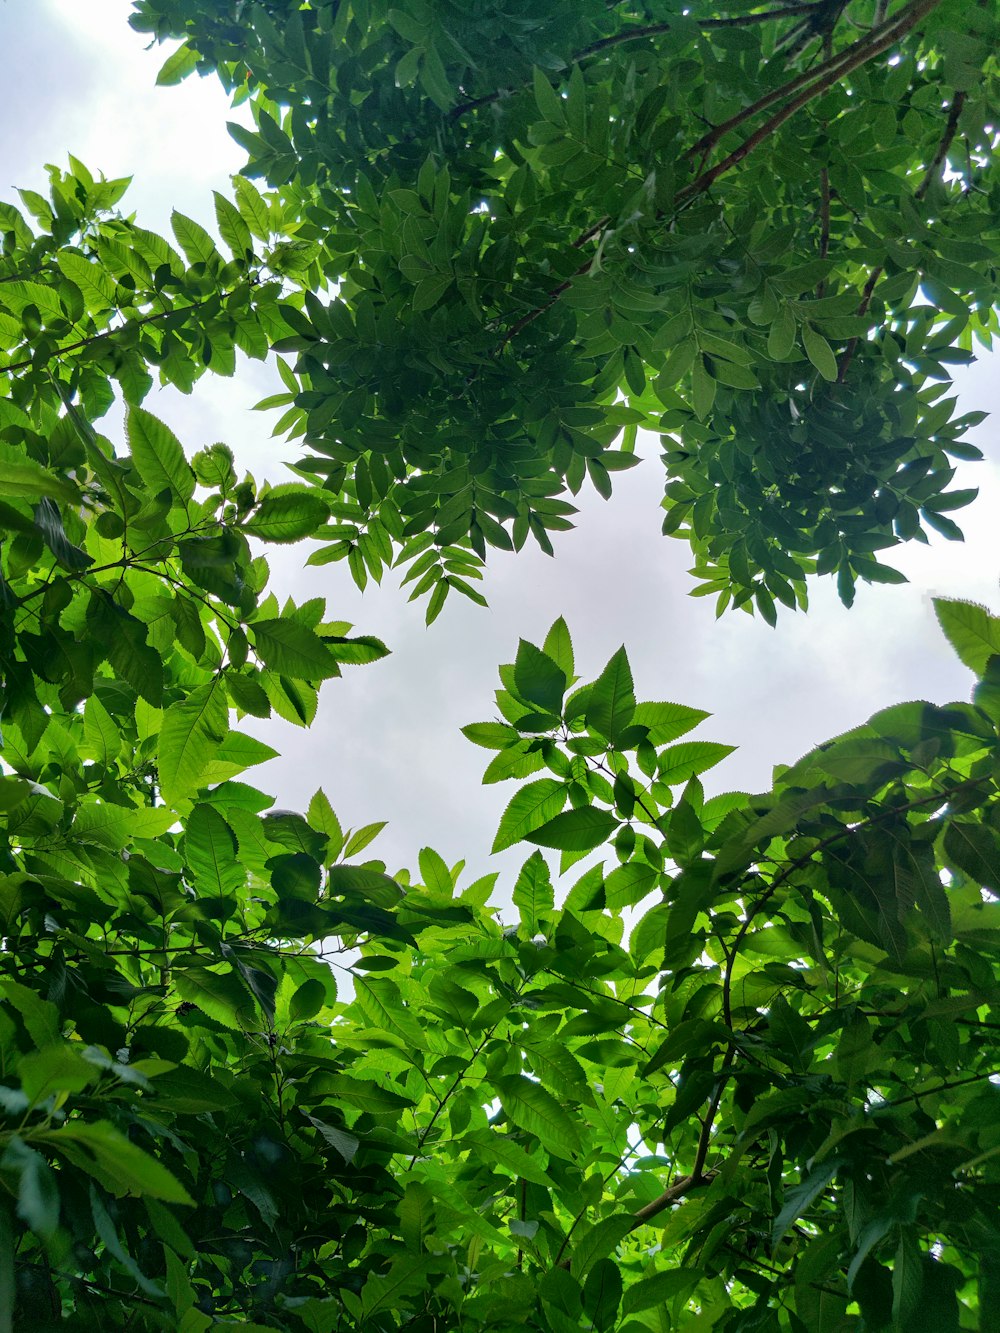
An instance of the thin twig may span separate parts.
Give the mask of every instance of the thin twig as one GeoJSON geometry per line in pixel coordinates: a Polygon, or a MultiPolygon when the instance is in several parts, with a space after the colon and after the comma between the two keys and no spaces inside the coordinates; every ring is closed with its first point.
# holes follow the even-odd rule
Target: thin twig
{"type": "MultiPolygon", "coordinates": [[[[685,203],[708,190],[719,177],[738,164],[802,108],[842,79],[888,49],[940,4],[942,0],[917,0],[884,26],[882,30],[858,41],[839,55],[810,73],[813,81],[774,114],[741,144],[713,167],[702,173],[677,193],[676,202],[685,203]]],[[[802,78],[793,81],[785,87],[801,86],[802,78]]],[[[754,111],[752,107],[741,119],[745,119],[754,111]]],[[[713,144],[722,136],[720,132],[714,139],[713,144]]]]}
{"type": "MultiPolygon", "coordinates": [[[[915,0],[912,4],[879,29],[868,34],[828,61],[794,78],[711,131],[688,150],[686,156],[707,155],[724,135],[783,98],[801,89],[787,104],[776,112],[740,145],[714,166],[700,173],[675,195],[675,206],[684,206],[710,189],[717,179],[737,165],[801,109],[849,74],[891,47],[940,4],[942,0],[915,0]]],[[[494,354],[499,355],[509,342],[556,303],[578,277],[585,275],[592,267],[592,259],[579,267],[574,274],[551,290],[544,302],[519,318],[505,334],[494,354]]],[[[611,223],[607,217],[595,224],[573,242],[576,247],[595,237],[611,223]]]]}
{"type": "Polygon", "coordinates": [[[983,777],[965,780],[942,791],[936,791],[902,804],[881,809],[870,817],[853,825],[845,825],[819,842],[809,850],[796,858],[778,874],[748,911],[736,935],[726,967],[723,983],[723,1011],[725,1024],[732,1030],[731,998],[732,974],[739,949],[753,922],[780,887],[795,873],[811,862],[816,855],[840,840],[864,831],[882,821],[929,804],[945,806],[956,793],[983,785],[994,780],[991,774],[983,777]]]}
{"type": "Polygon", "coordinates": [[[696,158],[712,150],[724,136],[799,89],[817,82],[823,85],[818,91],[824,91],[844,75],[886,49],[902,36],[906,35],[917,22],[935,7],[939,0],[916,0],[911,6],[820,64],[804,71],[787,82],[765,94],[754,103],[715,127],[695,143],[685,155],[689,158],[696,158]]]}
{"type": "MultiPolygon", "coordinates": [[[[214,301],[222,301],[234,294],[237,289],[229,292],[215,293],[201,300],[133,320],[128,320],[123,324],[69,344],[54,348],[50,356],[54,358],[114,337],[127,329],[138,328],[174,315],[182,315],[189,311],[200,309],[214,301]]],[[[34,358],[30,358],[0,366],[0,375],[30,367],[34,364],[34,358]]]]}
{"type": "MultiPolygon", "coordinates": [[[[924,199],[946,158],[958,128],[958,124],[967,94],[963,91],[957,91],[954,96],[944,131],[935,154],[914,194],[915,199],[920,201],[924,199]]],[[[878,265],[871,273],[864,289],[857,312],[857,316],[863,316],[868,310],[875,287],[884,270],[884,266],[878,265]]],[[[858,346],[859,338],[855,335],[849,341],[842,356],[838,373],[838,382],[843,383],[858,346]]]]}
{"type": "MultiPolygon", "coordinates": [[[[696,26],[705,30],[745,27],[769,21],[809,14],[825,7],[825,0],[805,0],[777,9],[726,18],[692,19],[696,26]]],[[[648,37],[666,35],[676,25],[672,20],[634,27],[595,41],[571,56],[567,64],[572,65],[611,48],[648,37]]],[[[455,120],[470,112],[494,103],[511,93],[513,89],[503,88],[461,104],[449,111],[448,120],[455,120]]]]}

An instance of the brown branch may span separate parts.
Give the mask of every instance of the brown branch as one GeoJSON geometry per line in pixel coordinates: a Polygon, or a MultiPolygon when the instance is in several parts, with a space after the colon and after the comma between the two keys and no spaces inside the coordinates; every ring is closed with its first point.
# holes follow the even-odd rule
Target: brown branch
{"type": "Polygon", "coordinates": [[[633,1215],[633,1230],[648,1222],[672,1205],[680,1201],[694,1189],[710,1183],[715,1173],[707,1173],[696,1176],[694,1174],[683,1176],[670,1186],[659,1196],[638,1210],[633,1215]]]}
{"type": "MultiPolygon", "coordinates": [[[[914,0],[909,6],[880,28],[863,37],[832,59],[793,79],[717,127],[688,150],[686,157],[707,154],[726,133],[798,89],[802,90],[716,165],[701,173],[675,196],[675,204],[683,206],[709,190],[717,179],[742,161],[802,108],[833,86],[841,79],[888,49],[909,32],[939,4],[942,0],[914,0]]],[[[527,326],[553,306],[577,278],[587,273],[593,264],[592,259],[579,267],[572,276],[551,290],[545,301],[522,316],[510,327],[496,350],[496,355],[527,326]]],[[[609,225],[610,219],[602,219],[574,241],[574,246],[582,245],[609,225]]]]}
{"type": "MultiPolygon", "coordinates": [[[[128,329],[139,327],[185,312],[202,308],[214,300],[224,300],[234,292],[215,293],[201,300],[182,306],[159,312],[134,320],[130,320],[123,324],[69,344],[57,347],[51,352],[51,358],[57,358],[65,354],[114,337],[128,329]]],[[[31,367],[34,363],[34,359],[30,357],[20,361],[0,366],[0,375],[31,367]]]]}
{"type": "MultiPolygon", "coordinates": [[[[856,314],[861,317],[867,312],[876,285],[884,270],[884,266],[878,265],[872,271],[865,285],[856,314]]],[[[838,372],[838,383],[843,383],[859,342],[859,338],[856,334],[848,342],[842,355],[838,372]]]]}
{"type": "Polygon", "coordinates": [[[718,1078],[706,1116],[703,1122],[691,1173],[665,1189],[662,1194],[634,1214],[632,1229],[639,1227],[678,1201],[693,1189],[710,1182],[714,1177],[714,1172],[705,1172],[704,1168],[710,1146],[713,1126],[735,1057],[736,1049],[734,1044],[730,1044],[720,1068],[718,1078]]]}
{"type": "MultiPolygon", "coordinates": [[[[954,96],[944,131],[935,154],[914,194],[916,200],[923,201],[946,158],[958,128],[958,124],[967,94],[963,91],[957,91],[954,96]]],[[[857,312],[858,316],[863,316],[868,310],[875,287],[884,270],[884,266],[878,265],[871,273],[864,289],[857,312]]],[[[856,335],[850,339],[843,354],[838,374],[838,382],[843,383],[857,348],[859,340],[856,335]]]]}
{"type": "MultiPolygon", "coordinates": [[[[832,60],[818,67],[809,77],[817,76],[802,91],[766,121],[741,144],[713,167],[702,173],[677,193],[676,202],[685,203],[708,190],[719,177],[737,165],[808,103],[848,75],[891,47],[911,30],[939,4],[942,0],[916,0],[878,32],[861,39],[832,60]]],[[[779,97],[803,82],[801,75],[779,91],[779,97]]],[[[759,102],[740,116],[742,121],[761,107],[759,102]]],[[[725,129],[720,126],[710,146],[715,146],[725,129]]]]}
{"type": "MultiPolygon", "coordinates": [[[[831,201],[830,181],[828,169],[824,166],[820,173],[820,226],[821,230],[820,245],[820,257],[823,261],[828,258],[829,252],[831,219],[830,215],[831,201]]],[[[817,292],[817,296],[822,297],[825,287],[825,282],[820,282],[817,292]]]]}
{"type": "Polygon", "coordinates": [[[811,862],[816,855],[835,843],[867,829],[884,820],[930,804],[946,805],[955,793],[982,786],[993,780],[992,775],[965,780],[942,791],[935,791],[902,804],[881,809],[868,818],[854,825],[844,826],[820,841],[812,848],[795,859],[779,873],[748,912],[735,937],[727,962],[723,983],[723,1011],[725,1024],[732,1030],[731,998],[732,974],[739,949],[753,922],[780,887],[795,873],[811,862]]]}
{"type": "MultiPolygon", "coordinates": [[[[826,0],[804,0],[777,9],[727,18],[692,19],[698,27],[708,30],[750,26],[768,21],[810,14],[826,7],[826,0]]],[[[670,32],[673,25],[669,20],[652,24],[637,26],[598,40],[583,48],[569,59],[568,63],[573,64],[619,45],[670,32]]],[[[455,120],[470,112],[494,103],[514,91],[510,89],[500,89],[456,106],[448,112],[448,120],[455,120]]]]}
{"type": "Polygon", "coordinates": [[[957,131],[959,121],[967,96],[966,91],[957,91],[954,96],[944,131],[934,156],[926,171],[925,175],[915,194],[916,200],[923,200],[946,158],[957,131]]]}
{"type": "MultiPolygon", "coordinates": [[[[831,197],[829,169],[825,163],[820,170],[820,259],[826,260],[829,253],[831,218],[830,219],[831,197]]],[[[832,56],[832,27],[825,34],[823,46],[824,57],[828,59],[832,56]]],[[[817,299],[823,299],[826,287],[825,280],[821,279],[816,288],[817,299]]],[[[828,121],[824,120],[823,125],[824,133],[828,132],[828,121]]]]}
{"type": "Polygon", "coordinates": [[[888,46],[900,35],[904,35],[910,28],[905,26],[903,34],[896,31],[912,14],[912,5],[910,10],[905,9],[891,19],[841,51],[760,97],[757,101],[715,127],[695,143],[687,152],[686,157],[693,158],[711,151],[725,135],[804,86],[834,76],[824,86],[832,86],[846,69],[841,68],[861,51],[870,50],[869,59],[880,52],[874,48],[891,34],[888,46]]]}
{"type": "Polygon", "coordinates": [[[1000,1070],[988,1069],[962,1078],[943,1082],[935,1086],[895,1099],[875,1104],[873,1109],[881,1110],[888,1107],[897,1106],[920,1100],[925,1097],[930,1097],[942,1092],[969,1085],[984,1079],[996,1077],[1000,1070]]]}

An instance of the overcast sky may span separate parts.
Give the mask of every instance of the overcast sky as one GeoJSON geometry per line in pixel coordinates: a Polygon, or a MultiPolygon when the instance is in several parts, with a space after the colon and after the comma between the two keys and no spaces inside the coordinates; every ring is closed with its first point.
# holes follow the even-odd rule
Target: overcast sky
{"type": "MultiPolygon", "coordinates": [[[[538,643],[557,614],[565,615],[576,643],[578,670],[596,673],[621,642],[627,645],[640,697],[684,702],[713,712],[695,735],[741,747],[707,777],[713,790],[766,789],[771,767],[864,720],[879,707],[908,698],[966,699],[972,680],[938,632],[930,600],[935,595],[975,598],[997,608],[1000,478],[990,419],[973,436],[993,461],[961,467],[960,484],[981,486],[979,502],[958,516],[968,536],[963,546],[936,538],[931,548],[910,544],[887,555],[911,580],[905,587],[860,587],[854,610],[843,610],[828,579],[813,584],[809,617],[780,610],[777,630],[737,611],[716,622],[711,599],[691,599],[687,544],[659,536],[663,475],[654,439],[639,444],[643,465],[617,477],[611,503],[585,493],[576,531],[559,535],[554,561],[533,550],[494,557],[485,582],[489,611],[452,596],[435,626],[424,629],[422,604],[409,604],[390,579],[360,596],[341,565],[305,570],[306,544],[280,551],[271,564],[279,596],[326,596],[330,613],[386,640],[394,656],[325,685],[317,721],[308,734],[277,722],[254,726],[283,756],[248,776],[286,807],[301,808],[322,784],[346,825],[388,818],[390,825],[374,848],[393,868],[414,864],[420,846],[432,844],[451,862],[465,856],[475,873],[518,865],[523,848],[491,860],[489,850],[497,820],[516,785],[479,786],[488,753],[464,741],[459,726],[490,717],[497,663],[511,660],[520,635],[538,643]]],[[[64,164],[67,150],[106,176],[134,175],[125,204],[145,227],[167,232],[173,207],[212,227],[212,188],[224,189],[244,157],[224,128],[232,114],[216,81],[193,79],[176,88],[156,89],[153,80],[167,52],[151,50],[127,27],[128,0],[5,0],[0,12],[7,112],[0,127],[0,197],[16,202],[15,186],[45,189],[45,162],[64,164]]],[[[172,390],[154,390],[145,405],[171,423],[189,451],[223,438],[255,477],[281,480],[288,447],[269,438],[274,418],[249,409],[274,386],[270,369],[241,359],[235,380],[204,376],[188,399],[172,390]]],[[[998,408],[997,360],[985,357],[960,379],[963,410],[998,408]]]]}

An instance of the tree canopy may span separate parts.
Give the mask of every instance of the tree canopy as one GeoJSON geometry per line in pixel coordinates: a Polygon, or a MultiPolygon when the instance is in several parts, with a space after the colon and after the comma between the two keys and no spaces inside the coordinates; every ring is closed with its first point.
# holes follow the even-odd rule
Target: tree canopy
{"type": "Polygon", "coordinates": [[[639,429],[661,436],[666,532],[690,541],[698,592],[776,623],[776,603],[806,610],[808,577],[833,573],[848,604],[858,583],[903,580],[879,554],[902,541],[961,535],[950,515],[976,493],[950,486],[980,412],[958,414],[949,375],[997,330],[996,6],[933,1],[708,5],[424,0],[134,0],[133,27],[176,45],[158,81],[210,74],[252,108],[256,131],[232,128],[249,159],[203,223],[175,212],[169,241],[125,211],[126,180],[105,180],[76,159],[0,210],[0,1116],[0,1328],[386,1333],[390,1330],[827,1333],[998,1328],[1000,1290],[1000,790],[1000,618],[967,601],[939,599],[941,629],[978,681],[971,703],[901,702],[776,772],[768,793],[705,792],[730,746],[690,737],[706,714],[682,703],[638,700],[626,648],[583,668],[561,617],[539,645],[520,640],[468,740],[489,753],[483,781],[515,784],[493,850],[529,844],[513,885],[469,877],[429,847],[398,873],[367,852],[382,824],[344,830],[321,787],[302,814],[281,809],[245,775],[275,751],[240,726],[245,717],[311,724],[323,683],[388,651],[314,601],[281,603],[269,589],[268,546],[301,542],[314,566],[345,562],[359,587],[395,566],[434,620],[452,590],[482,602],[486,556],[572,527],[572,495],[633,465],[639,429]],[[259,404],[289,441],[295,482],[257,485],[227,443],[192,454],[144,404],[155,381],[193,393],[203,372],[234,374],[238,351],[276,362],[284,391],[259,404]],[[100,430],[117,400],[125,429],[100,430]]]}

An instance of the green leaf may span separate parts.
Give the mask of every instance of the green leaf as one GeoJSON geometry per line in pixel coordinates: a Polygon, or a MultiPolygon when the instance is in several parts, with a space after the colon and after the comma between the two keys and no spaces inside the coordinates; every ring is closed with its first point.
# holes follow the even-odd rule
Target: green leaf
{"type": "Polygon", "coordinates": [[[431,848],[425,846],[418,854],[419,869],[425,886],[434,892],[451,895],[454,888],[452,876],[447,865],[441,856],[431,848]]]}
{"type": "Polygon", "coordinates": [[[625,648],[621,647],[612,657],[590,690],[586,713],[586,724],[608,739],[612,745],[617,744],[623,732],[633,721],[636,704],[631,671],[625,648]]]}
{"type": "Polygon", "coordinates": [[[314,1017],[326,1003],[325,989],[319,979],[313,977],[307,979],[293,994],[289,1002],[289,1021],[293,1023],[306,1021],[314,1017]]]}
{"type": "Polygon", "coordinates": [[[72,836],[85,844],[92,844],[120,851],[136,838],[158,837],[167,831],[176,820],[175,812],[167,808],[131,807],[101,803],[88,799],[78,807],[72,826],[72,836]]]}
{"type": "Polygon", "coordinates": [[[327,1143],[335,1149],[345,1164],[350,1164],[354,1159],[360,1146],[360,1141],[356,1136],[329,1124],[311,1115],[305,1116],[327,1143]]]}
{"type": "Polygon", "coordinates": [[[566,799],[566,788],[564,784],[553,779],[540,779],[519,790],[508,805],[501,819],[492,850],[497,852],[513,845],[550,820],[561,811],[566,799]]]}
{"type": "Polygon", "coordinates": [[[190,265],[204,264],[211,269],[213,263],[221,264],[221,258],[209,233],[198,223],[175,209],[171,215],[171,227],[190,265]]]}
{"type": "Polygon", "coordinates": [[[186,43],[177,48],[167,59],[161,67],[155,79],[157,86],[170,86],[178,84],[195,69],[200,59],[199,53],[186,43]]]}
{"type": "Polygon", "coordinates": [[[621,1241],[635,1229],[635,1216],[629,1213],[618,1213],[600,1220],[581,1232],[574,1245],[571,1256],[571,1269],[575,1277],[582,1282],[596,1263],[613,1253],[621,1241]]]}
{"type": "Polygon", "coordinates": [[[49,550],[63,568],[78,572],[93,564],[93,557],[71,543],[67,537],[59,511],[51,500],[45,499],[35,505],[35,524],[49,550]]]}
{"type": "Polygon", "coordinates": [[[3,495],[6,500],[19,499],[38,500],[47,497],[72,505],[79,502],[79,494],[75,485],[52,470],[44,467],[4,441],[0,439],[0,475],[3,479],[3,495]]]}
{"type": "Polygon", "coordinates": [[[217,224],[222,238],[229,247],[235,258],[243,260],[248,253],[253,251],[253,239],[249,227],[237,208],[226,198],[217,191],[213,191],[217,224]]]}
{"type": "Polygon", "coordinates": [[[790,306],[785,303],[770,326],[767,346],[768,356],[774,361],[783,361],[789,358],[794,347],[796,331],[796,322],[790,306]]]}
{"type": "Polygon", "coordinates": [[[1000,893],[1000,836],[992,828],[962,820],[953,820],[948,825],[944,839],[944,848],[949,860],[979,885],[1000,893]]]}
{"type": "Polygon", "coordinates": [[[87,259],[74,251],[64,250],[57,255],[57,263],[64,275],[80,289],[89,310],[99,312],[116,309],[116,282],[101,264],[87,259]]]}
{"type": "Polygon", "coordinates": [[[349,665],[364,665],[380,660],[391,652],[379,638],[367,635],[348,638],[324,634],[322,638],[329,651],[338,663],[349,665]]]}
{"type": "Polygon", "coordinates": [[[64,1044],[54,1044],[24,1056],[19,1062],[18,1069],[22,1090],[32,1103],[42,1102],[55,1094],[80,1092],[98,1077],[99,1071],[83,1057],[81,1053],[64,1044]]]}
{"type": "Polygon", "coordinates": [[[649,727],[648,741],[658,747],[666,744],[691,730],[711,715],[703,710],[666,702],[646,702],[637,704],[632,720],[632,725],[649,727]]]}
{"type": "Polygon", "coordinates": [[[192,498],[195,486],[194,474],[175,435],[164,423],[141,407],[131,407],[126,415],[126,433],[134,463],[145,485],[156,495],[168,488],[184,504],[192,498]]]}
{"type": "Polygon", "coordinates": [[[621,1271],[612,1260],[605,1258],[598,1261],[591,1270],[585,1283],[582,1300],[584,1310],[596,1333],[613,1329],[617,1322],[617,1314],[623,1291],[623,1281],[621,1271]]]}
{"type": "Polygon", "coordinates": [[[790,1190],[786,1190],[784,1203],[772,1226],[772,1246],[777,1245],[793,1222],[803,1215],[813,1202],[824,1192],[840,1166],[839,1160],[835,1158],[817,1165],[801,1184],[790,1190]]]}
{"type": "Polygon", "coordinates": [[[545,120],[554,125],[561,127],[565,124],[565,109],[563,101],[553,89],[548,76],[536,66],[532,72],[535,101],[540,113],[545,120]]]}
{"type": "Polygon", "coordinates": [[[252,515],[243,525],[243,531],[248,535],[266,541],[285,544],[297,542],[315,533],[326,521],[329,515],[328,505],[315,493],[301,492],[265,495],[252,515]]]}
{"type": "Polygon", "coordinates": [[[315,1081],[325,1095],[331,1096],[351,1109],[376,1115],[398,1112],[412,1104],[412,1100],[373,1081],[338,1073],[325,1073],[315,1081]]]}
{"type": "Polygon", "coordinates": [[[657,878],[656,869],[637,860],[615,868],[606,878],[604,889],[607,909],[611,912],[617,912],[640,903],[654,888],[657,878]]]}
{"type": "Polygon", "coordinates": [[[171,806],[195,792],[202,783],[202,777],[228,730],[228,711],[224,687],[217,677],[210,682],[196,687],[187,698],[173,704],[164,712],[157,749],[159,785],[164,801],[171,806]]]}
{"type": "Polygon", "coordinates": [[[543,646],[543,653],[561,669],[567,683],[572,682],[574,675],[574,656],[571,638],[565,620],[559,616],[553,623],[546,636],[543,646]]]}
{"type": "Polygon", "coordinates": [[[522,925],[527,935],[533,935],[538,931],[542,918],[553,912],[554,898],[549,868],[540,852],[535,851],[523,864],[513,890],[512,899],[514,906],[518,908],[522,925]]]}
{"type": "Polygon", "coordinates": [[[193,1205],[194,1201],[187,1192],[159,1162],[135,1145],[107,1121],[85,1122],[75,1120],[41,1136],[48,1145],[96,1178],[100,1184],[119,1196],[128,1194],[149,1197],[168,1203],[193,1205]]]}
{"type": "Polygon", "coordinates": [[[179,1065],[154,1076],[151,1095],[162,1112],[183,1115],[191,1115],[227,1109],[234,1104],[233,1094],[218,1081],[207,1074],[186,1065],[179,1065]]]}
{"type": "Polygon", "coordinates": [[[225,897],[238,891],[245,883],[246,873],[238,858],[238,844],[232,828],[214,807],[203,803],[195,806],[186,821],[184,839],[184,853],[186,862],[193,875],[195,884],[201,894],[211,897],[225,897]]]}
{"type": "Polygon", "coordinates": [[[519,643],[514,670],[514,680],[517,691],[527,702],[535,705],[543,711],[557,715],[561,713],[563,697],[567,682],[565,673],[553,660],[533,645],[522,639],[519,643]]]}
{"type": "Polygon", "coordinates": [[[302,623],[286,618],[257,620],[251,624],[255,651],[265,666],[293,680],[313,681],[326,679],[340,674],[336,658],[319,635],[302,623]]]}
{"type": "Polygon", "coordinates": [[[934,598],[934,605],[941,628],[962,662],[978,676],[983,676],[990,657],[1000,653],[1000,618],[994,616],[984,607],[976,603],[954,599],[934,598]]]}
{"type": "Polygon", "coordinates": [[[704,356],[698,356],[691,369],[692,383],[692,403],[696,415],[699,421],[705,421],[711,412],[715,401],[717,389],[716,382],[709,372],[704,356]]]}
{"type": "Polygon", "coordinates": [[[545,1154],[540,1151],[527,1151],[512,1139],[495,1132],[478,1130],[461,1141],[461,1146],[468,1149],[475,1159],[497,1164],[515,1177],[546,1187],[550,1184],[550,1177],[545,1165],[545,1154]]]}
{"type": "Polygon", "coordinates": [[[0,1159],[0,1171],[17,1175],[17,1213],[29,1228],[45,1240],[53,1238],[58,1228],[60,1205],[57,1177],[41,1154],[28,1146],[15,1134],[10,1139],[0,1159]]]}
{"type": "Polygon", "coordinates": [[[684,1266],[668,1271],[660,1272],[629,1285],[623,1296],[622,1307],[623,1316],[664,1307],[668,1302],[678,1298],[682,1300],[689,1298],[704,1275],[701,1269],[684,1266]]]}
{"type": "Polygon", "coordinates": [[[589,851],[605,842],[620,825],[620,821],[610,812],[589,806],[566,811],[524,835],[526,840],[548,847],[569,851],[589,851]]]}
{"type": "Polygon", "coordinates": [[[714,742],[694,741],[671,746],[662,751],[658,760],[658,779],[664,784],[674,786],[708,770],[734,751],[736,747],[714,742]]]}
{"type": "Polygon", "coordinates": [[[491,750],[502,750],[521,741],[520,735],[513,726],[503,723],[490,722],[469,724],[460,729],[465,737],[475,744],[491,750]]]}
{"type": "Polygon", "coordinates": [[[252,1027],[257,1019],[256,1007],[250,995],[233,972],[218,973],[202,967],[187,967],[174,973],[174,984],[181,999],[225,1027],[242,1030],[252,1027]]]}
{"type": "Polygon", "coordinates": [[[832,349],[826,338],[808,323],[803,323],[802,328],[803,346],[811,363],[827,381],[835,382],[838,376],[838,364],[832,349]]]}
{"type": "Polygon", "coordinates": [[[272,233],[268,205],[251,181],[244,176],[236,175],[233,180],[238,210],[254,236],[266,243],[270,241],[272,233]]]}
{"type": "Polygon", "coordinates": [[[518,1075],[497,1078],[494,1084],[505,1113],[510,1122],[534,1136],[547,1151],[560,1158],[572,1159],[581,1152],[581,1142],[574,1121],[556,1099],[538,1083],[523,1076],[518,1075]]]}

